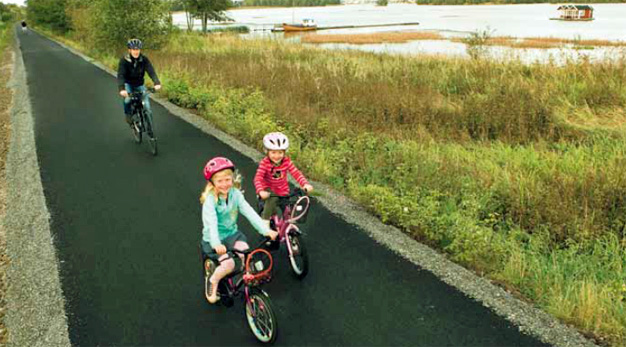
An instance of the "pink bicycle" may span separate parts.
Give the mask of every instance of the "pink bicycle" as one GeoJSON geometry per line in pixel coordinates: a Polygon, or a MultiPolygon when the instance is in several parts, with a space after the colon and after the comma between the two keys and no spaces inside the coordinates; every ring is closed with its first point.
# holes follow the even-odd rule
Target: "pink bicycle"
{"type": "Polygon", "coordinates": [[[297,188],[287,196],[278,196],[273,194],[269,197],[279,197],[280,201],[279,205],[283,211],[282,215],[275,214],[270,219],[270,226],[279,233],[277,241],[270,242],[268,248],[272,250],[280,249],[280,243],[286,244],[287,251],[291,269],[296,278],[302,279],[308,274],[309,263],[307,251],[302,236],[304,235],[296,223],[305,223],[310,204],[310,199],[303,190],[297,188]]]}

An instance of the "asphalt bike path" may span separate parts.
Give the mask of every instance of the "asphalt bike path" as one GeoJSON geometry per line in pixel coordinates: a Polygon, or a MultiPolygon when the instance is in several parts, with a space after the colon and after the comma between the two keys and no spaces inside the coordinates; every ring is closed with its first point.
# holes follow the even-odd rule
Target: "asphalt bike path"
{"type": "MultiPolygon", "coordinates": [[[[35,135],[44,191],[52,219],[51,226],[59,258],[71,341],[75,345],[255,345],[256,341],[249,331],[240,300],[231,308],[210,305],[204,300],[198,245],[201,234],[201,207],[197,199],[204,186],[202,167],[209,158],[219,155],[231,158],[243,174],[246,200],[256,202],[252,182],[256,163],[175,116],[153,101],[155,128],[159,143],[159,155],[153,158],[146,144],[136,145],[125,122],[115,78],[49,40],[31,31],[20,36],[35,122],[35,135]]],[[[264,287],[271,297],[279,328],[277,345],[412,345],[517,346],[542,345],[534,338],[520,333],[518,328],[440,280],[373,241],[365,233],[314,202],[307,223],[303,225],[310,258],[310,272],[302,282],[292,277],[284,250],[274,254],[275,270],[272,282],[264,287]]],[[[260,238],[244,221],[241,226],[253,245],[260,238]]]]}

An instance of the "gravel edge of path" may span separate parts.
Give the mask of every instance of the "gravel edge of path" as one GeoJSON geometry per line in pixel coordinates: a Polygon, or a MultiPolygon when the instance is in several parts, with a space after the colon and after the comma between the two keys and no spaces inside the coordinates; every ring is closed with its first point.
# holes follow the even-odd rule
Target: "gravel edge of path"
{"type": "MultiPolygon", "coordinates": [[[[329,186],[313,180],[312,184],[321,195],[314,198],[327,208],[348,222],[355,225],[377,242],[416,265],[429,271],[445,282],[517,326],[521,332],[531,335],[546,343],[561,347],[588,346],[597,346],[593,341],[588,339],[573,327],[562,322],[540,309],[519,299],[501,287],[465,268],[449,260],[437,251],[416,241],[395,227],[383,223],[349,198],[333,190],[329,186]]],[[[151,93],[151,98],[160,104],[173,114],[206,133],[213,136],[254,161],[258,161],[263,158],[263,154],[213,126],[209,121],[151,93]]],[[[46,36],[53,41],[113,76],[117,73],[96,60],[57,40],[46,36]]]]}
{"type": "Polygon", "coordinates": [[[43,191],[35,145],[34,125],[24,63],[21,51],[19,36],[15,33],[15,61],[12,77],[8,85],[14,92],[14,98],[10,116],[12,129],[6,170],[7,184],[7,212],[4,223],[7,233],[7,253],[10,259],[10,264],[6,274],[8,278],[6,324],[10,334],[8,346],[70,346],[65,304],[60,281],[58,260],[49,224],[50,218],[43,191]]]}

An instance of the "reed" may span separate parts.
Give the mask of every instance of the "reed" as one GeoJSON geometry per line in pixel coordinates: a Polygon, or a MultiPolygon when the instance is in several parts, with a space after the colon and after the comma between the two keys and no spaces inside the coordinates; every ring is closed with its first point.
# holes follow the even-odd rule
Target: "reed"
{"type": "Polygon", "coordinates": [[[381,43],[401,43],[414,40],[442,40],[443,38],[439,33],[431,32],[384,32],[380,33],[358,34],[347,34],[343,35],[337,34],[328,34],[330,35],[316,34],[304,35],[301,39],[301,43],[311,43],[315,44],[328,43],[370,44],[381,43]]]}
{"type": "MultiPolygon", "coordinates": [[[[203,75],[232,87],[255,86],[275,99],[279,113],[290,119],[306,118],[313,121],[330,112],[332,118],[340,117],[353,128],[411,137],[416,128],[425,128],[431,136],[459,141],[478,140],[500,140],[512,143],[527,143],[542,139],[580,141],[586,137],[586,130],[580,123],[604,122],[607,135],[623,131],[621,122],[607,122],[624,106],[626,95],[623,91],[624,64],[594,64],[581,60],[559,67],[550,64],[527,66],[521,64],[455,59],[386,57],[383,61],[378,55],[360,52],[315,54],[314,50],[271,41],[253,42],[226,37],[197,39],[201,41],[194,44],[185,43],[185,54],[158,52],[156,59],[163,59],[163,65],[173,64],[195,75],[203,75]],[[295,111],[293,103],[306,106],[295,111]],[[206,71],[206,66],[221,67],[206,71]]],[[[175,40],[178,48],[185,40],[175,40]]]]}
{"type": "MultiPolygon", "coordinates": [[[[497,37],[489,37],[481,44],[489,46],[504,46],[516,48],[536,48],[543,49],[558,48],[570,46],[597,47],[626,47],[626,42],[622,41],[596,40],[592,40],[572,39],[531,37],[527,38],[519,38],[503,36],[499,36],[497,37]]],[[[464,38],[452,38],[451,41],[456,42],[463,42],[464,38]]]]}

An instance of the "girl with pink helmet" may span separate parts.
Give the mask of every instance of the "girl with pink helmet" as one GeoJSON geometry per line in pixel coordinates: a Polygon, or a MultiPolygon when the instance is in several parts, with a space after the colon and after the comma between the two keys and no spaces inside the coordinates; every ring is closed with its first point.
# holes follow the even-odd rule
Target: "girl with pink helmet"
{"type": "Polygon", "coordinates": [[[263,236],[268,236],[273,240],[278,236],[276,232],[269,229],[256,212],[246,201],[240,189],[241,185],[241,177],[236,173],[234,164],[228,159],[223,157],[215,157],[208,162],[204,169],[204,174],[207,184],[201,196],[203,228],[201,245],[204,265],[206,273],[213,273],[205,284],[205,296],[209,303],[214,303],[218,300],[217,293],[217,287],[220,280],[232,272],[236,266],[241,266],[241,260],[239,256],[234,258],[227,252],[234,249],[242,251],[249,248],[246,237],[237,227],[237,219],[239,213],[243,214],[254,228],[263,236]],[[216,268],[212,261],[208,261],[209,258],[217,258],[219,264],[216,268]]]}

